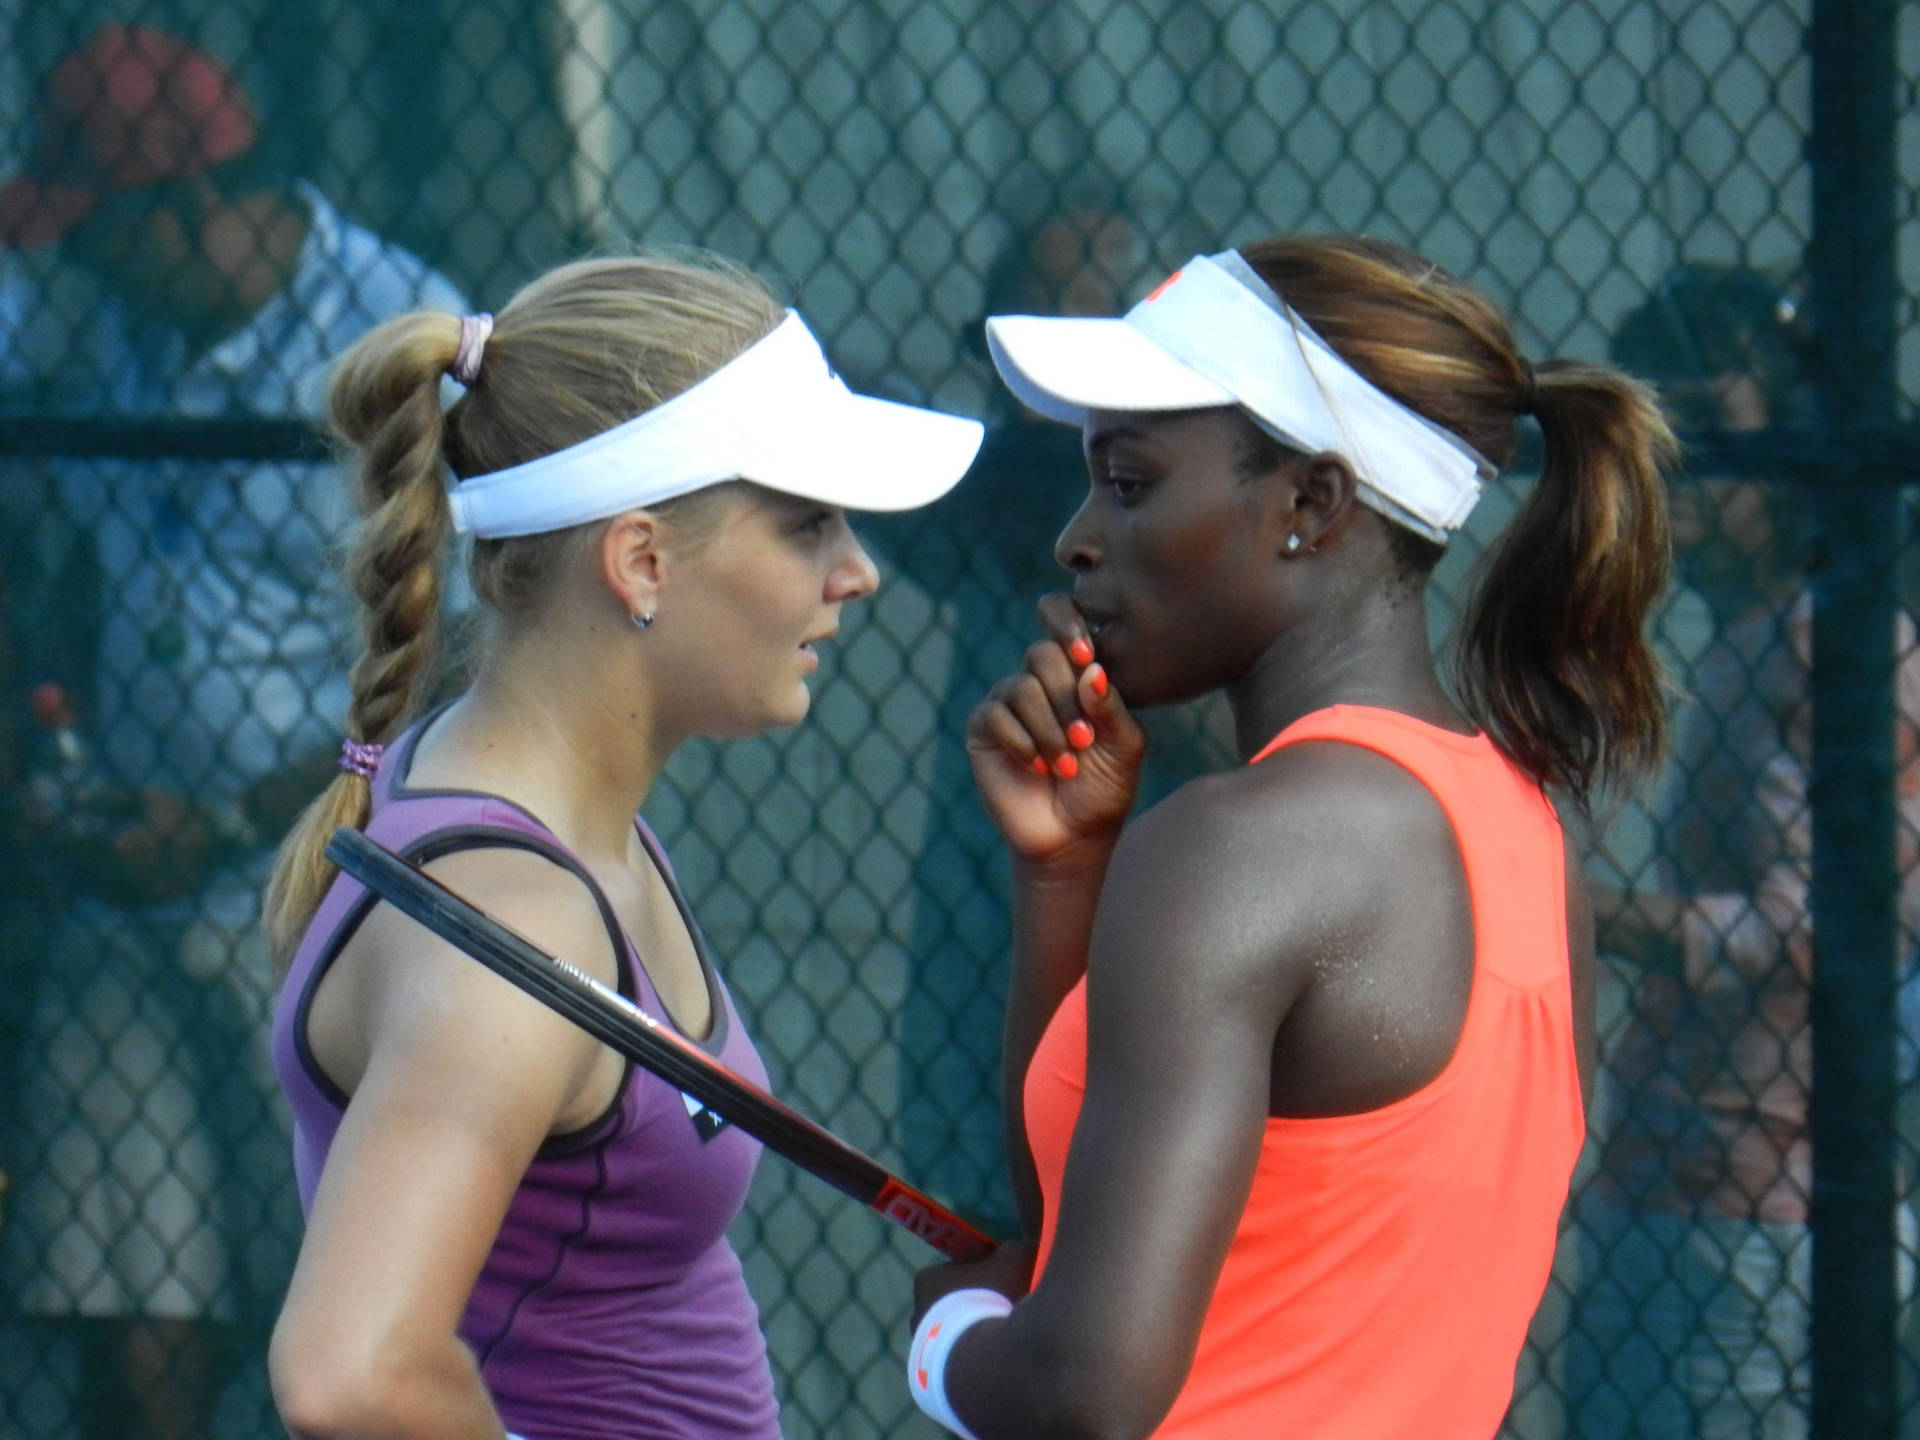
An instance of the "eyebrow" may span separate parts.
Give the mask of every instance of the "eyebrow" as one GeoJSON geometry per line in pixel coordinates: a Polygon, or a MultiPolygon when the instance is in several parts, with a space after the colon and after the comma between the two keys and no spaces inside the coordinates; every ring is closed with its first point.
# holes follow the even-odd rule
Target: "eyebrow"
{"type": "Polygon", "coordinates": [[[1117,443],[1128,442],[1146,445],[1152,443],[1152,436],[1135,425],[1121,424],[1098,432],[1088,440],[1086,447],[1089,454],[1100,454],[1117,443]]]}
{"type": "Polygon", "coordinates": [[[767,493],[770,502],[776,509],[793,515],[808,514],[821,510],[831,511],[840,508],[830,503],[809,497],[797,495],[787,492],[768,489],[767,493]]]}

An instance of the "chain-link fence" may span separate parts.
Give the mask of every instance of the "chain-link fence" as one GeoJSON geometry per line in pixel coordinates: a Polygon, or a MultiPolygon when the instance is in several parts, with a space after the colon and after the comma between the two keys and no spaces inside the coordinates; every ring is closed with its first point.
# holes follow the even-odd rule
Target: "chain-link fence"
{"type": "MultiPolygon", "coordinates": [[[[1117,311],[1186,256],[1282,229],[1355,229],[1407,242],[1509,305],[1531,356],[1617,356],[1664,383],[1697,448],[1674,497],[1679,576],[1658,628],[1674,678],[1675,756],[1663,781],[1598,820],[1591,842],[1605,971],[1595,1133],[1508,1420],[1514,1436],[1804,1435],[1914,1434],[1911,1206],[1920,995],[1909,998],[1920,868],[1920,667],[1904,423],[1920,395],[1914,79],[1920,72],[1916,6],[1777,0],[1341,0],[1288,6],[1213,0],[1019,6],[988,0],[305,0],[0,0],[0,172],[29,177],[0,196],[0,733],[10,845],[0,917],[0,1164],[12,1184],[0,1240],[0,1436],[277,1435],[261,1360],[298,1235],[283,1110],[264,1060],[271,983],[254,917],[269,845],[329,766],[345,697],[337,584],[344,493],[312,426],[324,360],[383,316],[417,304],[496,306],[541,267],[593,248],[697,243],[747,263],[784,290],[856,385],[985,417],[993,428],[976,473],[939,507],[866,528],[887,579],[822,665],[813,717],[798,733],[681,753],[648,806],[782,1095],[960,1207],[1008,1229],[996,1092],[1008,884],[958,743],[967,709],[1019,657],[1079,482],[1076,438],[1020,417],[992,383],[978,324],[991,310],[1117,311]],[[152,41],[101,26],[161,28],[230,65],[246,96],[218,116],[222,164],[189,186],[153,155],[106,155],[91,122],[139,106],[106,56],[152,41]]],[[[771,1344],[789,1437],[925,1435],[897,1375],[916,1247],[810,1180],[767,1160],[736,1234],[771,1344]]],[[[1155,716],[1151,796],[1233,755],[1218,709],[1155,716]]],[[[1524,464],[1491,495],[1437,578],[1436,641],[1452,626],[1475,558],[1529,484],[1524,464]]]]}

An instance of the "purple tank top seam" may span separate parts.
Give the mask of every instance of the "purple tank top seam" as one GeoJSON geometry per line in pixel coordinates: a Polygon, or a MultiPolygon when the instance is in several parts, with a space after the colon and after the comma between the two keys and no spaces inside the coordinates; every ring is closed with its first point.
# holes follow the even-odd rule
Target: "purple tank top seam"
{"type": "Polygon", "coordinates": [[[476,1362],[483,1371],[495,1354],[511,1335],[522,1308],[530,1298],[552,1284],[562,1272],[571,1251],[584,1240],[592,1226],[595,1202],[604,1194],[608,1183],[608,1173],[604,1151],[597,1146],[595,1155],[596,1179],[592,1188],[582,1193],[580,1221],[574,1230],[558,1239],[552,1264],[546,1274],[523,1288],[513,1301],[496,1335],[482,1346],[476,1346],[476,1362]]]}

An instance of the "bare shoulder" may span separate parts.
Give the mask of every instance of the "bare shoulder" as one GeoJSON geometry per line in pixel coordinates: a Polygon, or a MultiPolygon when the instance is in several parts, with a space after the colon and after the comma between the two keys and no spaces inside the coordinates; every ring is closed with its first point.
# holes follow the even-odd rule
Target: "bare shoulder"
{"type": "Polygon", "coordinates": [[[1287,747],[1259,763],[1191,781],[1129,827],[1116,862],[1132,854],[1162,866],[1182,855],[1228,876],[1248,870],[1271,876],[1276,867],[1345,863],[1364,858],[1376,869],[1382,857],[1408,845],[1421,846],[1452,832],[1443,807],[1422,782],[1397,762],[1366,747],[1335,741],[1311,741],[1287,747]]]}
{"type": "MultiPolygon", "coordinates": [[[[500,845],[464,849],[433,859],[422,867],[425,872],[493,918],[551,954],[565,959],[605,983],[612,983],[616,972],[612,940],[595,895],[580,877],[538,853],[518,846],[500,845]]],[[[352,949],[389,962],[378,967],[398,978],[447,980],[446,969],[486,973],[481,965],[390,906],[377,904],[353,940],[352,949]]]]}
{"type": "Polygon", "coordinates": [[[1404,866],[1426,863],[1433,854],[1455,855],[1451,827],[1440,804],[1416,777],[1377,751],[1338,742],[1311,742],[1287,747],[1259,764],[1193,780],[1128,826],[1116,851],[1103,896],[1094,957],[1101,957],[1101,937],[1139,936],[1160,947],[1176,946],[1222,978],[1289,984],[1288,967],[1311,967],[1328,947],[1349,947],[1364,940],[1381,912],[1381,898],[1404,877],[1404,866]]]}
{"type": "MultiPolygon", "coordinates": [[[[445,1065],[486,1048],[480,1039],[522,1050],[525,1061],[553,1066],[577,1078],[594,1058],[596,1042],[478,962],[387,904],[375,905],[342,953],[315,1000],[309,1037],[326,1070],[349,1091],[380,1052],[398,1050],[437,1055],[445,1065]]],[[[430,875],[536,945],[611,985],[617,976],[613,941],[594,895],[579,877],[535,852],[510,845],[461,850],[434,860],[424,867],[430,875]]]]}

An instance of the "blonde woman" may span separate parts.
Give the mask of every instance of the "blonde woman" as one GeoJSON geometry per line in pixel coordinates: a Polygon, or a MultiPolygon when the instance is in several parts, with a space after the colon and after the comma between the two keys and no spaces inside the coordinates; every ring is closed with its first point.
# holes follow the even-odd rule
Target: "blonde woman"
{"type": "Polygon", "coordinates": [[[275,1022],[275,1059],[296,1118],[296,1164],[309,1223],[270,1353],[276,1401],[295,1436],[736,1437],[771,1440],[780,1432],[763,1339],[725,1230],[741,1204],[760,1148],[333,873],[321,850],[336,824],[360,825],[546,948],[568,956],[746,1076],[765,1076],[659,846],[636,814],[677,745],[692,736],[746,736],[797,723],[809,709],[808,678],[845,605],[873,593],[877,577],[844,512],[910,508],[942,495],[972,462],[978,424],[851,394],[804,325],[748,276],[714,263],[636,259],[581,262],[532,283],[498,317],[416,313],[377,331],[345,358],[332,390],[335,427],[358,451],[365,532],[349,568],[363,607],[366,654],[355,671],[340,777],[285,843],[268,897],[269,924],[287,970],[275,1022]],[[432,641],[448,529],[473,535],[472,585],[498,624],[464,695],[408,727],[432,641]],[[467,392],[443,414],[439,384],[450,373],[467,392]]]}

